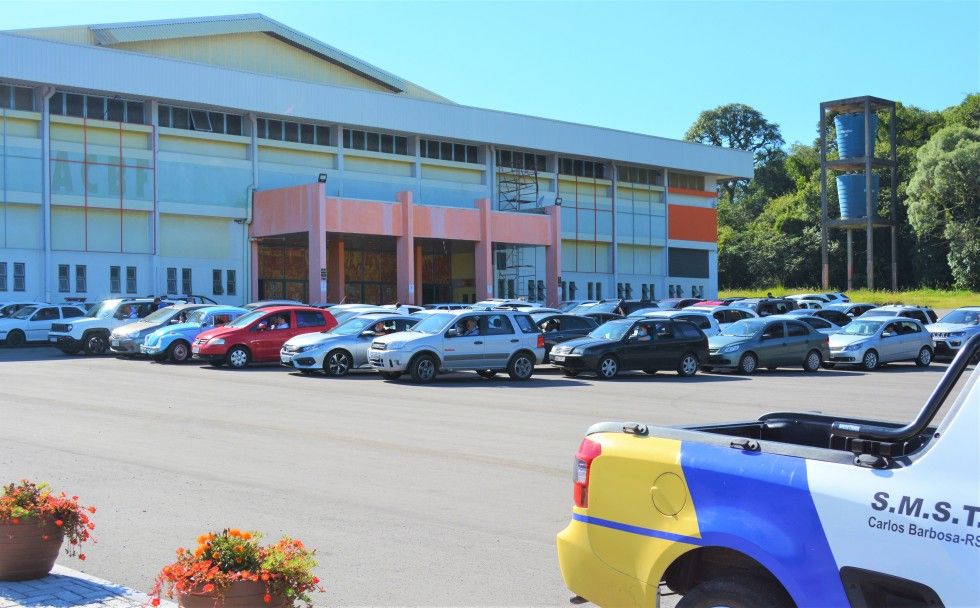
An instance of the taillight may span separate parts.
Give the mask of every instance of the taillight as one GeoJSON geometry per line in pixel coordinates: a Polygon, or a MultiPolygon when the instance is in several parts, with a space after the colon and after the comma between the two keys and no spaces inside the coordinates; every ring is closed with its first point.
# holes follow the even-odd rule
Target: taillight
{"type": "Polygon", "coordinates": [[[588,488],[590,477],[590,471],[593,460],[601,454],[601,445],[598,443],[585,438],[581,443],[575,457],[573,473],[573,480],[574,484],[573,493],[574,502],[576,506],[584,508],[588,507],[588,488]]]}
{"type": "Polygon", "coordinates": [[[543,334],[539,334],[537,337],[537,348],[544,348],[545,346],[545,342],[543,334]]]}

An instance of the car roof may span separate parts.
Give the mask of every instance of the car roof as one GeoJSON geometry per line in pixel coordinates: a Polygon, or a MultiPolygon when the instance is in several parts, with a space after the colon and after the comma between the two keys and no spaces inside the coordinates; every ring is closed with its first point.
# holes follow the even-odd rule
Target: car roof
{"type": "Polygon", "coordinates": [[[971,305],[969,306],[965,306],[954,309],[952,310],[956,311],[963,310],[976,311],[980,311],[980,305],[971,305]]]}
{"type": "MultiPolygon", "coordinates": [[[[710,313],[707,311],[703,311],[687,309],[681,309],[677,310],[661,310],[648,312],[638,318],[649,317],[671,318],[675,316],[686,314],[694,314],[711,317],[710,313]]],[[[634,319],[639,317],[630,317],[634,319]]]]}
{"type": "MultiPolygon", "coordinates": [[[[301,310],[321,312],[330,312],[326,309],[321,309],[305,305],[286,305],[282,306],[277,306],[260,309],[265,313],[286,312],[296,310],[301,310]]],[[[256,312],[254,310],[250,312],[256,312]]]]}

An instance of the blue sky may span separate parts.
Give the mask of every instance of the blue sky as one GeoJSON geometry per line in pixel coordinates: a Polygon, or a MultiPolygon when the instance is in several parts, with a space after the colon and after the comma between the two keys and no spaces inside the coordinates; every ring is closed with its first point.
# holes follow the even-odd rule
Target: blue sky
{"type": "Polygon", "coordinates": [[[700,111],[730,102],[747,103],[781,126],[786,142],[813,141],[819,101],[869,94],[929,109],[941,109],[960,102],[966,94],[980,91],[980,0],[918,2],[897,0],[855,1],[581,1],[347,1],[181,2],[3,2],[3,29],[259,12],[461,103],[681,139],[700,111]]]}

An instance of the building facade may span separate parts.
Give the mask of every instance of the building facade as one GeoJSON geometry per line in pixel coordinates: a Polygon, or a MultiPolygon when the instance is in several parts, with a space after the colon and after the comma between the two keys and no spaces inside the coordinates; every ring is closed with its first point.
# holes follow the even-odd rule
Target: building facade
{"type": "Polygon", "coordinates": [[[471,301],[489,297],[524,297],[534,301],[716,295],[716,180],[752,176],[752,159],[749,153],[570,123],[461,106],[258,14],[0,32],[0,226],[0,299],[99,299],[112,296],[195,293],[232,304],[255,299],[287,297],[307,301],[413,302],[471,301]]]}

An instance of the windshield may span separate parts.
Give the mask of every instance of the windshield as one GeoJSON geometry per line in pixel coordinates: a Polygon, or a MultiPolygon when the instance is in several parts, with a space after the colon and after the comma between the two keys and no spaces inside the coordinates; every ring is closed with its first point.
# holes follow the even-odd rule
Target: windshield
{"type": "Polygon", "coordinates": [[[87,316],[97,318],[105,318],[111,316],[119,302],[118,300],[109,300],[111,301],[106,301],[92,308],[89,312],[87,316]]]}
{"type": "Polygon", "coordinates": [[[187,316],[186,323],[201,324],[204,320],[208,311],[205,309],[200,309],[192,312],[187,316]]]}
{"type": "Polygon", "coordinates": [[[954,310],[943,317],[939,322],[944,323],[956,324],[975,325],[980,324],[980,310],[954,310]]]}
{"type": "Polygon", "coordinates": [[[658,307],[653,308],[643,308],[630,313],[627,317],[631,318],[635,318],[644,316],[650,313],[663,311],[658,307]]]}
{"type": "Polygon", "coordinates": [[[358,334],[379,321],[375,318],[357,317],[347,321],[324,333],[336,335],[353,335],[358,334]]]}
{"type": "Polygon", "coordinates": [[[735,301],[730,304],[730,306],[740,308],[754,308],[756,302],[747,300],[738,300],[740,301],[735,301]]]}
{"type": "Polygon", "coordinates": [[[873,317],[890,316],[897,316],[899,313],[893,310],[883,310],[871,309],[862,314],[861,316],[873,317]]]}
{"type": "Polygon", "coordinates": [[[9,317],[15,319],[26,319],[32,315],[39,308],[35,306],[27,306],[20,309],[9,317]]]}
{"type": "Polygon", "coordinates": [[[623,319],[609,321],[601,325],[588,334],[590,337],[609,340],[619,340],[623,338],[628,330],[632,327],[633,321],[623,319]]]}
{"type": "Polygon", "coordinates": [[[594,303],[583,303],[575,306],[568,310],[569,314],[582,314],[590,312],[601,312],[598,309],[594,310],[592,309],[597,305],[594,303]]]}
{"type": "Polygon", "coordinates": [[[256,310],[240,317],[222,327],[242,328],[263,317],[268,312],[262,308],[261,310],[256,310]]]}
{"type": "Polygon", "coordinates": [[[874,336],[885,321],[854,320],[837,333],[847,335],[874,336]]]}
{"type": "Polygon", "coordinates": [[[458,316],[451,314],[433,314],[419,322],[408,331],[430,334],[439,333],[446,325],[458,316]]]}
{"type": "Polygon", "coordinates": [[[754,319],[746,319],[731,324],[724,328],[720,335],[743,337],[751,337],[755,335],[765,327],[766,321],[754,319]]]}
{"type": "Polygon", "coordinates": [[[177,311],[171,307],[167,307],[153,312],[142,319],[141,322],[150,323],[162,323],[167,321],[171,317],[175,315],[177,311]]]}

